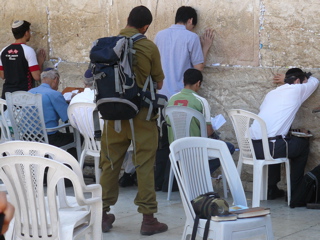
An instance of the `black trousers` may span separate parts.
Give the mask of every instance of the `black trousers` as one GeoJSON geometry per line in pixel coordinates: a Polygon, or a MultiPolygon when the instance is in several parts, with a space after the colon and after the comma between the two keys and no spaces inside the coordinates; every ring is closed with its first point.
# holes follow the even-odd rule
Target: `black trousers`
{"type": "MultiPolygon", "coordinates": [[[[60,147],[73,142],[74,140],[74,134],[72,133],[64,133],[57,131],[59,132],[53,133],[55,134],[48,135],[49,144],[59,147],[60,147]]],[[[71,148],[67,150],[75,159],[79,160],[77,154],[76,148],[71,148]]],[[[80,156],[79,157],[80,159],[80,156]]]]}
{"type": "MultiPolygon", "coordinates": [[[[287,151],[287,145],[288,147],[288,157],[290,160],[290,167],[291,189],[292,194],[301,181],[304,175],[304,171],[307,161],[309,153],[309,138],[301,138],[293,136],[285,140],[279,139],[274,142],[269,142],[269,147],[271,155],[276,158],[286,157],[287,151]]],[[[275,187],[281,179],[281,171],[280,164],[268,165],[268,188],[275,187]]],[[[255,150],[256,158],[259,159],[264,159],[262,144],[261,140],[253,140],[253,145],[255,150]]]]}
{"type": "MultiPolygon", "coordinates": [[[[160,139],[160,133],[159,136],[159,145],[156,153],[155,172],[155,186],[156,190],[161,190],[165,192],[168,191],[168,185],[171,165],[169,157],[170,152],[169,145],[167,126],[163,124],[162,133],[163,135],[160,139]]],[[[174,177],[173,187],[173,191],[177,191],[178,189],[177,183],[174,177]]]]}
{"type": "MultiPolygon", "coordinates": [[[[164,124],[163,131],[163,135],[161,139],[159,133],[159,146],[156,153],[155,179],[155,186],[156,190],[161,190],[166,192],[168,190],[168,186],[170,171],[171,163],[169,157],[170,152],[169,145],[167,126],[165,125],[164,124]]],[[[216,159],[211,159],[209,162],[210,172],[211,174],[217,169],[220,167],[220,161],[217,157],[216,159]]],[[[226,142],[228,148],[231,154],[233,154],[235,150],[234,145],[228,142],[226,142]]],[[[174,191],[178,190],[178,186],[174,177],[173,187],[173,191],[174,191]]]]}

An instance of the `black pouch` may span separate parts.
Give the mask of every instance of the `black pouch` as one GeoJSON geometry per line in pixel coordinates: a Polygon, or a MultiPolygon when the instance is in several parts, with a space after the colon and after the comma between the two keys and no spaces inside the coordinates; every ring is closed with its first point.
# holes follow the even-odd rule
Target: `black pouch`
{"type": "Polygon", "coordinates": [[[209,192],[199,196],[193,200],[192,199],[191,203],[194,209],[196,216],[194,224],[193,229],[191,240],[195,240],[196,236],[197,229],[199,222],[199,218],[207,219],[203,236],[203,240],[207,240],[209,231],[211,216],[214,216],[225,215],[229,213],[229,205],[224,199],[220,198],[219,194],[214,192],[209,192]]]}

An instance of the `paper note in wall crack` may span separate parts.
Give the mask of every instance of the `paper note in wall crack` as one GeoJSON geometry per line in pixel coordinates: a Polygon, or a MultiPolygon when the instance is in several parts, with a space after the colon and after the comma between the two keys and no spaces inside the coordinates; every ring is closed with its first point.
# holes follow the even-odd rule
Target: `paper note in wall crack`
{"type": "Polygon", "coordinates": [[[224,115],[220,114],[214,117],[211,117],[211,123],[214,130],[218,130],[226,121],[226,119],[222,116],[224,115]]]}

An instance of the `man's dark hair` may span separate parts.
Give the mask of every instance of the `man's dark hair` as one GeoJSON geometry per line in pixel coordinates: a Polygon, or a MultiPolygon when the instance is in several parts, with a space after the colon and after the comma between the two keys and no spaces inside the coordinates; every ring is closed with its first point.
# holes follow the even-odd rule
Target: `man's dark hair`
{"type": "Polygon", "coordinates": [[[299,68],[290,68],[286,73],[284,81],[285,83],[292,84],[298,79],[300,80],[300,84],[302,84],[306,77],[307,79],[312,75],[309,71],[309,73],[304,72],[299,68]]]}
{"type": "Polygon", "coordinates": [[[184,74],[184,80],[183,78],[184,84],[184,86],[189,85],[193,85],[200,81],[200,84],[203,80],[203,76],[201,72],[202,71],[200,71],[196,69],[191,68],[187,70],[186,70],[184,74]]]}
{"type": "Polygon", "coordinates": [[[20,26],[16,28],[12,28],[12,32],[14,36],[15,39],[19,39],[23,38],[24,34],[25,36],[26,31],[30,30],[30,27],[31,23],[27,21],[23,20],[23,24],[20,26]]]}
{"type": "Polygon", "coordinates": [[[153,19],[150,11],[147,7],[140,5],[142,6],[138,6],[132,9],[130,13],[127,21],[127,25],[132,26],[130,27],[140,28],[144,27],[146,25],[150,25],[153,19]]]}
{"type": "Polygon", "coordinates": [[[175,18],[175,24],[180,23],[186,24],[188,20],[192,18],[193,19],[192,24],[195,26],[197,23],[197,14],[195,9],[189,6],[182,6],[177,10],[175,18]]]}

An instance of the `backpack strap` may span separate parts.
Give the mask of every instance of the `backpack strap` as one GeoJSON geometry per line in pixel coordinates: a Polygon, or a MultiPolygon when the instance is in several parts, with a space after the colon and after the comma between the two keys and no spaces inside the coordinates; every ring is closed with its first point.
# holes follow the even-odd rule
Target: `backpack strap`
{"type": "Polygon", "coordinates": [[[129,38],[129,50],[128,54],[130,67],[132,67],[133,59],[133,54],[137,53],[135,52],[137,51],[133,49],[133,44],[138,41],[142,39],[146,38],[146,36],[140,33],[136,33],[138,34],[135,34],[129,38]]]}
{"type": "Polygon", "coordinates": [[[199,222],[200,216],[198,215],[196,215],[194,222],[192,233],[191,240],[195,240],[196,239],[196,235],[199,222]]]}
{"type": "Polygon", "coordinates": [[[94,132],[94,136],[95,140],[100,141],[101,141],[101,137],[102,133],[100,126],[100,122],[98,109],[96,107],[93,112],[93,116],[94,132]]]}
{"type": "Polygon", "coordinates": [[[151,95],[151,99],[145,98],[144,100],[149,106],[148,113],[146,119],[148,122],[151,118],[152,111],[153,109],[153,105],[152,101],[156,100],[155,99],[155,91],[153,82],[151,76],[149,75],[146,80],[143,87],[142,92],[146,92],[148,86],[149,84],[149,87],[151,95]]]}
{"type": "Polygon", "coordinates": [[[203,237],[203,240],[207,240],[208,239],[208,235],[210,226],[211,217],[210,214],[207,218],[207,220],[205,226],[203,237]]]}

